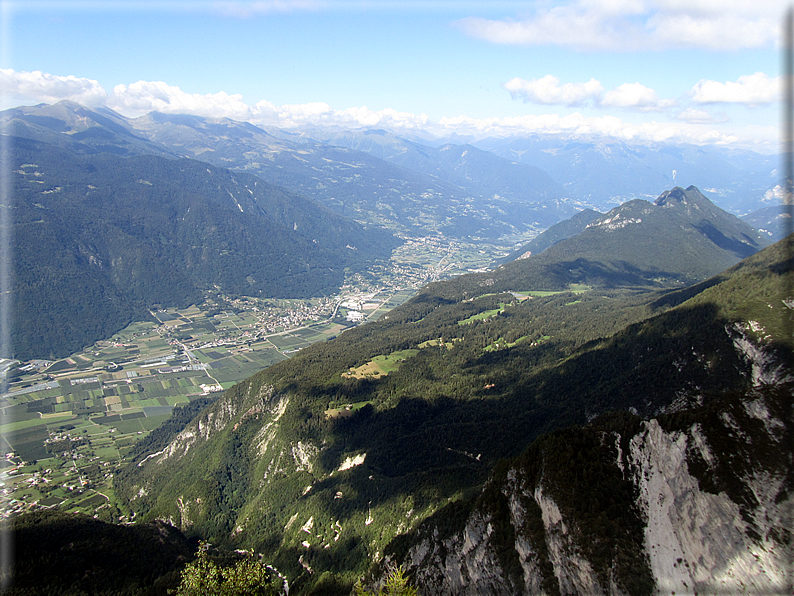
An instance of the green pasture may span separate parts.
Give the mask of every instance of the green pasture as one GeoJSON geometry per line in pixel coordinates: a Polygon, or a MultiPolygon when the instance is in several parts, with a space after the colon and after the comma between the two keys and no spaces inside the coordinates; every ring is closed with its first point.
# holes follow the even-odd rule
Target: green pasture
{"type": "Polygon", "coordinates": [[[379,355],[363,365],[349,370],[340,376],[347,378],[378,378],[386,375],[399,369],[402,363],[407,359],[419,353],[419,349],[407,349],[394,352],[388,355],[379,355]]]}
{"type": "Polygon", "coordinates": [[[325,412],[326,418],[336,418],[345,417],[351,415],[356,411],[373,402],[370,401],[361,401],[363,402],[347,403],[343,403],[331,402],[328,409],[325,412]]]}
{"type": "Polygon", "coordinates": [[[476,321],[490,318],[496,316],[500,313],[504,311],[506,305],[501,303],[499,308],[487,310],[476,314],[471,316],[466,319],[458,321],[458,325],[465,325],[470,324],[476,321]]]}
{"type": "Polygon", "coordinates": [[[518,338],[512,342],[508,342],[502,338],[500,338],[483,349],[486,352],[492,352],[504,349],[511,348],[530,339],[530,336],[523,336],[518,338]]]}

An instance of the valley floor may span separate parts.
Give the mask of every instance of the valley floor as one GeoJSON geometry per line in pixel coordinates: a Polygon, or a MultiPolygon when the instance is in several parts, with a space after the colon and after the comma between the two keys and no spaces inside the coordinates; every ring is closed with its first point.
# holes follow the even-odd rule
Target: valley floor
{"type": "Polygon", "coordinates": [[[233,297],[216,294],[208,295],[202,304],[183,309],[165,308],[151,311],[152,320],[136,322],[111,337],[60,360],[3,361],[5,372],[11,376],[0,399],[0,429],[4,457],[0,462],[0,508],[4,517],[39,508],[52,508],[100,515],[112,522],[123,516],[116,506],[112,482],[114,471],[125,464],[136,443],[169,418],[174,407],[217,395],[238,382],[316,342],[331,339],[348,328],[377,318],[409,299],[424,284],[486,267],[513,247],[452,241],[439,237],[408,238],[394,252],[388,266],[378,266],[350,278],[338,295],[297,300],[233,297]]]}

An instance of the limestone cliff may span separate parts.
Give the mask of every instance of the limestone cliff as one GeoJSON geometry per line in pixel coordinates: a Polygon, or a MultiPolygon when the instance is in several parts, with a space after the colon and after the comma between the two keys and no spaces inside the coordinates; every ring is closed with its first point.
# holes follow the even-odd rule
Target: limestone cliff
{"type": "Polygon", "coordinates": [[[789,425],[791,387],[765,387],[698,408],[645,421],[622,416],[600,419],[588,427],[557,432],[540,439],[521,457],[496,471],[472,506],[453,504],[434,516],[406,541],[394,544],[393,556],[403,562],[424,595],[445,594],[791,594],[792,585],[792,536],[794,501],[791,491],[791,429],[789,425]]]}

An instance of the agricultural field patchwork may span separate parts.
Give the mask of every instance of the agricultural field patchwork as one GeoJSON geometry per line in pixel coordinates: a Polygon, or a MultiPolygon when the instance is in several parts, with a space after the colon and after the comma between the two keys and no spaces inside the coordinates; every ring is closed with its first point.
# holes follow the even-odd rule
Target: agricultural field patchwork
{"type": "MultiPolygon", "coordinates": [[[[436,238],[415,238],[396,249],[389,265],[374,265],[368,273],[353,275],[338,296],[298,300],[234,297],[208,293],[203,304],[185,309],[153,309],[150,320],[132,323],[122,331],[79,352],[58,360],[0,361],[0,381],[6,375],[0,402],[0,443],[4,457],[0,459],[0,513],[6,517],[35,507],[58,507],[63,510],[84,512],[114,521],[124,517],[115,502],[112,484],[114,471],[128,462],[134,445],[169,418],[174,408],[210,396],[216,396],[236,383],[314,343],[333,338],[355,324],[376,320],[411,297],[425,283],[487,266],[496,257],[507,253],[509,246],[473,246],[436,238]]],[[[345,374],[360,378],[387,375],[419,350],[406,350],[378,358],[345,374]]],[[[367,404],[363,403],[331,408],[344,416],[367,404]]]]}

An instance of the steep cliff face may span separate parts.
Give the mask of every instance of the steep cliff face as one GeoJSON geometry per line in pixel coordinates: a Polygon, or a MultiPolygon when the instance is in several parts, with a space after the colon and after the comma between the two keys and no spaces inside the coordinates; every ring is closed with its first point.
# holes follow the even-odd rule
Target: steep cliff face
{"type": "Polygon", "coordinates": [[[127,491],[131,503],[142,514],[151,509],[159,511],[158,517],[185,531],[216,513],[216,506],[227,501],[230,494],[244,485],[250,458],[233,453],[227,448],[217,448],[218,439],[227,434],[236,445],[235,435],[255,427],[258,431],[251,438],[254,451],[261,456],[265,456],[279,429],[279,422],[289,402],[289,397],[274,391],[272,386],[253,384],[249,381],[238,385],[197,416],[162,449],[145,457],[135,465],[134,484],[120,486],[127,491]],[[191,483],[173,482],[174,470],[194,469],[195,475],[191,483]],[[212,469],[218,466],[221,472],[212,469]]]}
{"type": "Polygon", "coordinates": [[[603,419],[586,428],[565,430],[539,439],[526,454],[495,474],[465,516],[453,515],[451,506],[435,515],[415,533],[409,547],[395,548],[392,556],[401,559],[425,594],[787,594],[792,593],[792,536],[794,500],[791,490],[791,429],[789,425],[791,386],[757,389],[745,395],[726,397],[718,403],[647,421],[623,417],[603,419]],[[631,494],[629,503],[620,499],[631,494]]]}

